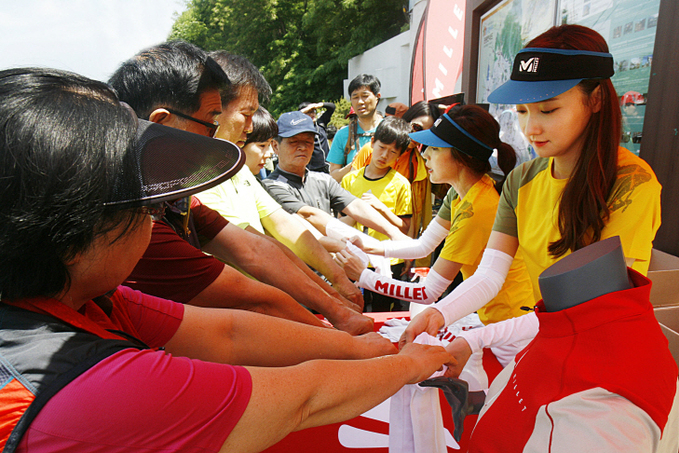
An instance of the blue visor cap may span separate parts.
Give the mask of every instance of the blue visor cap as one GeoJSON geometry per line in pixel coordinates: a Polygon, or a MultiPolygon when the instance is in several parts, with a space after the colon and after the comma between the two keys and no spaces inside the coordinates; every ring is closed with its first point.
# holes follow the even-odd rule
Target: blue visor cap
{"type": "Polygon", "coordinates": [[[521,104],[537,102],[557,96],[573,88],[584,79],[605,79],[614,75],[612,54],[608,53],[574,50],[542,48],[525,48],[518,53],[515,59],[510,79],[491,93],[488,97],[488,101],[492,103],[511,104],[521,104]]]}
{"type": "Polygon", "coordinates": [[[470,134],[450,118],[448,114],[444,114],[436,120],[431,129],[410,133],[409,135],[411,139],[419,143],[429,146],[441,148],[454,148],[463,153],[482,161],[487,161],[493,153],[493,149],[477,139],[470,134]]]}

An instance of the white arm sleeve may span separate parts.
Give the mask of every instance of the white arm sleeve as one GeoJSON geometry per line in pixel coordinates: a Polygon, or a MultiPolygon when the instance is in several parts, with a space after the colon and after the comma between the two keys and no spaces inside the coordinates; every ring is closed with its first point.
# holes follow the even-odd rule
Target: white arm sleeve
{"type": "Polygon", "coordinates": [[[430,270],[428,275],[423,283],[418,283],[406,282],[384,277],[372,271],[365,269],[361,274],[359,281],[357,283],[358,286],[381,294],[403,300],[427,305],[435,302],[438,298],[449,285],[451,280],[445,278],[432,269],[430,270]]]}
{"type": "Polygon", "coordinates": [[[485,348],[490,348],[495,356],[503,367],[513,360],[518,353],[537,335],[539,328],[539,322],[536,313],[532,312],[525,315],[482,327],[461,332],[457,335],[465,339],[474,353],[482,351],[485,348]]]}
{"type": "Polygon", "coordinates": [[[461,318],[474,312],[493,299],[499,292],[503,285],[513,260],[512,256],[500,251],[486,248],[481,261],[474,275],[465,280],[447,296],[433,306],[442,313],[446,327],[461,318]]]}
{"type": "Polygon", "coordinates": [[[437,222],[433,220],[422,234],[420,238],[408,241],[394,241],[388,240],[382,242],[385,257],[391,257],[407,259],[415,259],[424,257],[430,254],[445,238],[449,231],[437,222]]]}
{"type": "Polygon", "coordinates": [[[532,339],[537,333],[539,329],[539,322],[535,312],[518,317],[495,323],[482,327],[460,332],[458,336],[462,337],[468,342],[472,352],[476,352],[480,351],[484,348],[495,348],[514,343],[521,342],[526,339],[532,339]]]}

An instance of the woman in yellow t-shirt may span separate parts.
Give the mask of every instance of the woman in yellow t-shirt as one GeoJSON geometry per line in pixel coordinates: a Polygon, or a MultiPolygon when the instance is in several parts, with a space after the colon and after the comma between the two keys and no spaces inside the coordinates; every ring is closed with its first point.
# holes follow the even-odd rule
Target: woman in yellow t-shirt
{"type": "MultiPolygon", "coordinates": [[[[347,251],[341,252],[337,259],[345,268],[349,277],[355,279],[362,288],[408,301],[429,304],[437,300],[459,272],[466,278],[473,274],[479,264],[491,231],[500,196],[491,177],[487,173],[491,170],[489,159],[495,150],[502,168],[507,174],[514,166],[516,158],[513,147],[500,141],[498,124],[490,114],[480,107],[471,105],[453,108],[439,119],[431,129],[409,134],[413,140],[428,146],[424,154],[431,183],[446,183],[452,186],[444,202],[444,206],[419,239],[410,241],[386,241],[362,245],[368,253],[411,259],[427,256],[445,237],[444,247],[424,283],[409,283],[387,278],[367,269],[347,251]]],[[[526,314],[520,307],[532,307],[532,292],[525,266],[520,259],[515,259],[509,271],[511,277],[495,297],[478,310],[481,321],[486,324],[526,314]]]]}
{"type": "MultiPolygon", "coordinates": [[[[621,113],[616,92],[609,78],[614,74],[613,58],[603,37],[592,29],[576,25],[563,25],[551,29],[534,39],[516,56],[510,80],[491,93],[488,100],[495,103],[515,104],[522,131],[540,157],[519,166],[508,176],[499,205],[494,226],[478,270],[437,306],[425,310],[412,320],[401,339],[401,343],[408,343],[423,331],[433,334],[458,318],[461,311],[477,309],[486,304],[506,281],[509,265],[518,252],[524,257],[537,299],[541,298],[537,281],[539,274],[560,258],[591,243],[613,236],[620,237],[628,265],[643,274],[647,272],[654,236],[660,224],[660,185],[650,167],[639,158],[619,146],[621,134],[621,113]]],[[[520,324],[534,319],[530,329],[514,329],[529,337],[537,332],[537,317],[530,315],[511,322],[520,324]]]]}

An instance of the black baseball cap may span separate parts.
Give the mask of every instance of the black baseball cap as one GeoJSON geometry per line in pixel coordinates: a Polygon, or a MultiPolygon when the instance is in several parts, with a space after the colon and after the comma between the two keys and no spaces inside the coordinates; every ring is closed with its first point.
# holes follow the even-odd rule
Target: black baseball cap
{"type": "Polygon", "coordinates": [[[229,179],[239,171],[245,162],[245,154],[234,144],[227,141],[192,133],[143,120],[137,118],[137,130],[136,139],[124,158],[124,169],[117,177],[112,192],[104,205],[122,209],[149,205],[182,198],[211,188],[229,179]]]}

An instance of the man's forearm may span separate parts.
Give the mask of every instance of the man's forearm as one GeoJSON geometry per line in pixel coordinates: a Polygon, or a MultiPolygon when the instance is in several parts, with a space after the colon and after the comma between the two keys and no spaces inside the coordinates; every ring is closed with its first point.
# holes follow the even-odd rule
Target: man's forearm
{"type": "MultiPolygon", "coordinates": [[[[287,246],[274,238],[266,237],[279,247],[288,258],[293,263],[311,280],[317,284],[325,293],[340,300],[341,302],[345,302],[340,294],[331,286],[320,277],[311,269],[307,265],[303,260],[299,257],[287,246]]],[[[339,281],[342,279],[338,276],[329,272],[328,273],[331,277],[325,274],[329,281],[334,282],[333,278],[335,278],[339,281]]],[[[331,260],[330,256],[320,244],[314,240],[320,249],[319,253],[327,255],[331,260]]],[[[332,263],[342,275],[346,278],[343,270],[332,260],[332,263]]],[[[352,309],[358,307],[351,307],[352,309]]]]}
{"type": "Polygon", "coordinates": [[[338,330],[321,328],[240,310],[214,310],[187,306],[180,327],[166,347],[168,352],[192,358],[221,363],[262,366],[288,366],[308,360],[324,358],[345,359],[359,359],[397,352],[390,342],[371,334],[356,338],[338,330]]]}
{"type": "Polygon", "coordinates": [[[204,246],[204,250],[220,258],[233,263],[260,281],[270,284],[282,290],[307,307],[323,314],[335,327],[355,334],[367,332],[372,328],[372,321],[360,315],[334,297],[325,292],[320,286],[292,261],[288,258],[284,252],[270,240],[248,232],[228,224],[214,239],[204,246]]]}
{"type": "Polygon", "coordinates": [[[327,213],[317,208],[309,206],[305,206],[297,211],[297,215],[298,215],[304,220],[308,222],[315,228],[324,235],[326,235],[326,226],[328,222],[334,219],[334,217],[327,213]]]}
{"type": "Polygon", "coordinates": [[[214,308],[228,308],[245,310],[316,326],[323,327],[324,325],[319,319],[285,292],[275,287],[250,278],[227,265],[213,282],[196,296],[187,303],[190,305],[214,308]]]}
{"type": "Polygon", "coordinates": [[[301,223],[296,220],[289,214],[282,211],[278,211],[262,219],[262,223],[266,230],[293,252],[298,257],[305,263],[312,267],[325,276],[331,283],[341,279],[345,275],[342,269],[337,265],[329,254],[309,230],[303,227],[301,223]]]}

